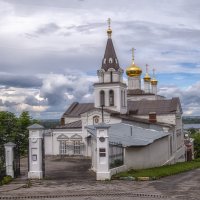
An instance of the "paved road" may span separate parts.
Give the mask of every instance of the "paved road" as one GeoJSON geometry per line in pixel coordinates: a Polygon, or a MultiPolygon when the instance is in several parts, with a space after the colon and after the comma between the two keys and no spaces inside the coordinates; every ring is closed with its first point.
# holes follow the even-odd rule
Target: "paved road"
{"type": "MultiPolygon", "coordinates": [[[[27,199],[49,199],[53,200],[55,199],[62,200],[60,199],[80,200],[85,199],[92,200],[90,199],[99,200],[116,200],[120,199],[125,200],[146,200],[146,199],[150,200],[163,199],[167,200],[172,199],[184,200],[188,199],[193,200],[200,200],[200,169],[195,170],[154,181],[139,182],[131,181],[104,181],[100,182],[95,181],[95,176],[88,170],[90,163],[85,160],[55,160],[49,159],[46,163],[46,167],[47,179],[28,182],[24,177],[15,180],[9,187],[1,188],[0,186],[0,199],[6,199],[3,197],[10,197],[10,199],[27,199]],[[21,188],[17,187],[18,184],[21,188]]],[[[24,165],[22,174],[26,174],[25,165],[24,165]]]]}

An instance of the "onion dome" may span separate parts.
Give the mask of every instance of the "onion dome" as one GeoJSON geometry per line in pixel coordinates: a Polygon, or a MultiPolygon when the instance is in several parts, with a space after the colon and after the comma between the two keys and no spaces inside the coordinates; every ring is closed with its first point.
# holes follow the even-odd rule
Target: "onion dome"
{"type": "Polygon", "coordinates": [[[153,77],[151,81],[151,85],[157,85],[158,82],[155,77],[155,69],[153,69],[153,77]]]}
{"type": "Polygon", "coordinates": [[[147,72],[144,78],[143,78],[145,82],[150,82],[151,80],[151,78],[147,72]]]}
{"type": "Polygon", "coordinates": [[[151,85],[157,85],[158,82],[154,77],[151,81],[151,85]]]}
{"type": "Polygon", "coordinates": [[[132,77],[139,77],[142,73],[142,69],[134,63],[134,49],[132,49],[132,65],[127,68],[126,71],[127,76],[132,77]]]}
{"type": "Polygon", "coordinates": [[[143,79],[144,79],[145,82],[150,82],[151,80],[151,78],[148,73],[148,64],[146,64],[146,74],[143,79]]]}

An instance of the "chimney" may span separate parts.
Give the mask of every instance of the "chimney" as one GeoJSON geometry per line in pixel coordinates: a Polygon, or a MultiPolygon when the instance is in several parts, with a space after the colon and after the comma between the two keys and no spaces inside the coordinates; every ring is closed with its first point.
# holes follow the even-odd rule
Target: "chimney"
{"type": "Polygon", "coordinates": [[[62,126],[65,125],[65,118],[62,117],[60,121],[60,123],[62,126]]]}
{"type": "Polygon", "coordinates": [[[149,122],[154,123],[158,122],[157,121],[156,112],[150,112],[149,115],[149,122]]]}

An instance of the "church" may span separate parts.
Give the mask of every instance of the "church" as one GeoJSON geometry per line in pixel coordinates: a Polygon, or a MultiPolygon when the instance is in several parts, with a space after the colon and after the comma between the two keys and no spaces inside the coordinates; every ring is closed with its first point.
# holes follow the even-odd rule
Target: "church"
{"type": "MultiPolygon", "coordinates": [[[[97,161],[96,150],[97,152],[97,130],[98,125],[103,124],[109,126],[108,130],[109,150],[109,157],[110,167],[124,165],[126,169],[137,169],[153,167],[185,161],[185,149],[182,122],[182,111],[180,101],[178,97],[168,99],[157,94],[157,88],[158,82],[155,76],[155,70],[151,78],[147,65],[144,77],[142,74],[142,69],[135,64],[134,48],[132,54],[132,61],[126,71],[128,82],[128,86],[123,79],[124,71],[120,66],[115,50],[112,39],[112,30],[109,22],[107,33],[107,42],[104,55],[102,61],[101,68],[97,70],[98,82],[94,83],[94,102],[88,103],[75,102],[71,104],[61,117],[60,125],[55,128],[45,132],[44,138],[45,140],[45,155],[55,155],[78,156],[92,158],[92,164],[91,169],[96,171],[97,161]]],[[[99,151],[100,158],[105,156],[105,149],[101,148],[99,151]]],[[[103,136],[98,139],[103,143],[105,139],[103,136]]]]}

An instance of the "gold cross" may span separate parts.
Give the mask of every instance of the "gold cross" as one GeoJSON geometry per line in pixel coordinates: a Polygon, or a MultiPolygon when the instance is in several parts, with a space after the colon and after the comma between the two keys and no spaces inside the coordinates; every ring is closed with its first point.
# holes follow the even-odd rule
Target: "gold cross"
{"type": "Polygon", "coordinates": [[[137,49],[133,48],[132,48],[132,60],[134,63],[134,51],[137,49]]]}
{"type": "Polygon", "coordinates": [[[110,30],[111,21],[110,17],[109,19],[108,17],[108,27],[110,30]]]}
{"type": "Polygon", "coordinates": [[[148,69],[149,65],[147,63],[146,65],[146,73],[148,73],[148,69]]]}
{"type": "Polygon", "coordinates": [[[155,68],[153,68],[153,76],[155,79],[155,68]]]}

